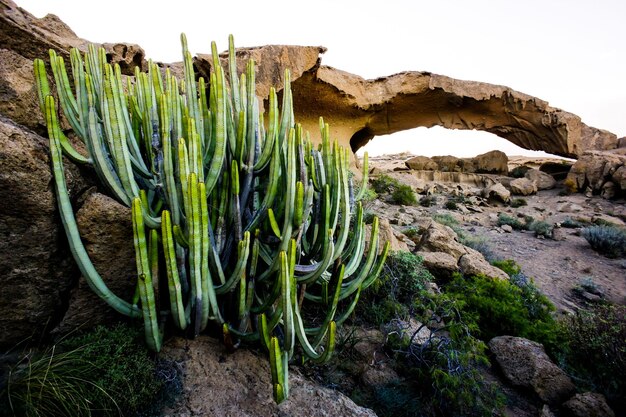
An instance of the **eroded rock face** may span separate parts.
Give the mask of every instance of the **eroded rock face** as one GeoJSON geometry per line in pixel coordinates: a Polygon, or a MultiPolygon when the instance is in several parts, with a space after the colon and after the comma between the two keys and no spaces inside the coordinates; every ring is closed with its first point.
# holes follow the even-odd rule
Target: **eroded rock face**
{"type": "Polygon", "coordinates": [[[165,345],[162,355],[181,364],[184,368],[182,397],[174,408],[165,412],[165,416],[236,416],[259,417],[270,416],[293,417],[305,415],[315,417],[332,417],[336,416],[359,417],[376,417],[375,412],[358,406],[348,398],[336,391],[315,384],[293,371],[290,375],[290,390],[289,399],[277,406],[272,398],[271,378],[268,359],[257,356],[248,350],[240,349],[231,354],[225,352],[223,346],[216,340],[201,336],[194,340],[173,339],[165,345]]]}
{"type": "Polygon", "coordinates": [[[617,150],[609,152],[603,152],[595,151],[585,152],[574,164],[569,172],[566,180],[575,190],[582,191],[588,189],[596,193],[601,193],[606,183],[613,183],[612,187],[617,187],[613,195],[622,193],[626,193],[626,148],[621,148],[617,150]]]}
{"type": "Polygon", "coordinates": [[[616,415],[608,405],[605,398],[602,394],[587,392],[579,394],[576,394],[569,400],[563,404],[563,408],[567,411],[569,416],[576,417],[613,417],[616,415]]]}
{"type": "Polygon", "coordinates": [[[542,400],[550,404],[559,404],[575,392],[575,386],[567,375],[550,360],[541,344],[523,338],[508,336],[500,336],[492,339],[488,345],[505,376],[513,385],[532,389],[542,400]]]}
{"type": "Polygon", "coordinates": [[[509,185],[511,192],[515,195],[521,195],[526,196],[534,194],[537,192],[537,187],[536,183],[527,178],[518,178],[511,181],[509,185]]]}

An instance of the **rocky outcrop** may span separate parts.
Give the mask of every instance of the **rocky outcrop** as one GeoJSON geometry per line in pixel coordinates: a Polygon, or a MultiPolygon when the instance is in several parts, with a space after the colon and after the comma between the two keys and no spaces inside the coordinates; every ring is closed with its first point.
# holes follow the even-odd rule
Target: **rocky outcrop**
{"type": "Polygon", "coordinates": [[[509,185],[512,194],[517,195],[521,195],[525,196],[535,194],[537,191],[537,186],[535,182],[527,178],[518,178],[511,181],[509,185]]]}
{"type": "Polygon", "coordinates": [[[435,156],[431,158],[420,156],[413,157],[404,162],[409,169],[418,170],[449,172],[507,175],[508,171],[508,158],[503,152],[495,150],[477,156],[472,158],[459,158],[452,156],[435,156]]]}
{"type": "Polygon", "coordinates": [[[614,151],[608,152],[603,152],[595,151],[585,152],[574,164],[569,172],[566,180],[566,184],[571,187],[571,191],[577,191],[592,192],[596,194],[601,194],[608,188],[613,188],[613,196],[604,195],[607,197],[612,197],[626,192],[626,148],[621,148],[614,151]]]}
{"type": "Polygon", "coordinates": [[[543,190],[555,188],[556,182],[555,178],[551,175],[536,169],[529,169],[524,175],[525,178],[535,183],[537,190],[543,190]]]}
{"type": "Polygon", "coordinates": [[[563,404],[563,408],[567,411],[568,415],[572,417],[615,417],[615,413],[613,411],[608,405],[605,398],[602,394],[587,392],[579,394],[576,394],[569,400],[563,404]]]}
{"type": "Polygon", "coordinates": [[[488,187],[483,190],[483,197],[489,200],[493,200],[501,202],[506,203],[510,200],[510,191],[506,189],[502,183],[496,183],[488,187]]]}
{"type": "Polygon", "coordinates": [[[249,417],[280,416],[284,417],[305,415],[315,417],[343,416],[352,417],[376,417],[375,412],[358,406],[348,398],[340,393],[313,383],[295,372],[291,372],[289,399],[277,406],[272,398],[269,362],[266,358],[260,357],[245,349],[238,350],[233,353],[225,352],[223,345],[216,340],[205,337],[200,337],[194,340],[173,339],[166,345],[162,354],[167,359],[173,360],[183,366],[183,394],[177,405],[163,414],[167,416],[245,416],[249,417]]]}
{"type": "Polygon", "coordinates": [[[492,339],[488,345],[504,375],[514,386],[528,388],[534,391],[541,400],[550,404],[560,404],[575,392],[575,386],[567,375],[550,360],[541,344],[523,338],[508,336],[500,336],[492,339]]]}

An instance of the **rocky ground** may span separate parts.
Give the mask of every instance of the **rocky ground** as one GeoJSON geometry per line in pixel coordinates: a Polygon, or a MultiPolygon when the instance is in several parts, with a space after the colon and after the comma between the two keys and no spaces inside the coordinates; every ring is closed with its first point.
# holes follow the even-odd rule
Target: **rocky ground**
{"type": "MultiPolygon", "coordinates": [[[[524,199],[527,205],[516,208],[493,199],[487,201],[481,197],[481,183],[487,175],[466,174],[465,183],[422,181],[423,173],[407,170],[404,162],[410,155],[403,154],[370,158],[370,165],[375,175],[386,174],[412,186],[414,190],[433,196],[434,205],[427,207],[399,207],[384,201],[371,202],[371,209],[378,214],[389,219],[398,234],[415,227],[423,227],[434,214],[449,215],[458,221],[458,227],[468,234],[484,241],[499,259],[512,259],[521,266],[524,273],[534,279],[535,283],[561,311],[571,312],[595,300],[600,296],[614,303],[626,304],[626,259],[609,259],[594,251],[580,233],[580,228],[560,227],[566,219],[577,219],[588,223],[605,221],[623,226],[626,219],[626,207],[623,199],[609,200],[593,195],[587,196],[581,193],[567,194],[562,181],[556,183],[554,188],[539,191],[531,195],[510,197],[524,199]],[[497,226],[498,213],[505,213],[515,218],[531,217],[554,226],[552,238],[536,237],[534,232],[511,230],[497,226]],[[462,194],[467,202],[457,204],[457,209],[451,210],[444,208],[449,198],[462,194]],[[598,294],[591,294],[587,291],[580,291],[583,286],[595,286],[598,294]]],[[[522,165],[538,167],[545,162],[550,162],[549,158],[510,157],[509,169],[522,165]]],[[[405,239],[410,249],[413,243],[405,239]]]]}

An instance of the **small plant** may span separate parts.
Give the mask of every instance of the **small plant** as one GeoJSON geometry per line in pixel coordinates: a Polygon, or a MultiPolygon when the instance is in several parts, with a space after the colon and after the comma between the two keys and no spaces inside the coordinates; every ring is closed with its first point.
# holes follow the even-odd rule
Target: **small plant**
{"type": "Polygon", "coordinates": [[[445,208],[449,210],[457,210],[458,208],[458,206],[456,202],[452,200],[448,200],[445,204],[445,208]]]}
{"type": "Polygon", "coordinates": [[[515,198],[511,200],[510,206],[513,208],[518,208],[523,206],[527,206],[527,200],[523,198],[515,198]]]}
{"type": "Polygon", "coordinates": [[[459,222],[455,217],[448,213],[437,213],[432,216],[433,220],[441,224],[449,227],[456,231],[457,231],[459,224],[459,222]]]}
{"type": "Polygon", "coordinates": [[[605,304],[594,305],[591,309],[578,311],[575,316],[565,320],[565,326],[568,342],[564,361],[568,371],[584,384],[586,389],[597,391],[604,394],[617,415],[622,415],[626,410],[626,342],[626,306],[605,304]]]}
{"type": "Polygon", "coordinates": [[[420,199],[419,204],[423,207],[430,207],[436,205],[437,202],[436,197],[435,197],[431,195],[427,195],[425,196],[424,196],[420,199]]]}
{"type": "Polygon", "coordinates": [[[581,221],[578,219],[572,219],[571,217],[567,217],[561,224],[562,227],[567,228],[580,228],[584,227],[589,224],[586,222],[581,221]]]}
{"type": "Polygon", "coordinates": [[[577,286],[573,288],[573,291],[579,294],[586,292],[602,297],[604,294],[604,292],[600,286],[594,281],[593,277],[587,276],[582,278],[577,286]]]}
{"type": "Polygon", "coordinates": [[[526,223],[523,223],[517,219],[504,213],[499,213],[498,218],[497,225],[500,226],[507,225],[511,226],[515,230],[527,230],[527,226],[526,223]]]}
{"type": "Polygon", "coordinates": [[[534,232],[536,237],[540,237],[551,238],[553,230],[553,225],[547,222],[535,220],[527,224],[528,229],[534,232]]]}
{"type": "Polygon", "coordinates": [[[382,174],[377,177],[372,179],[371,184],[373,190],[378,194],[389,193],[393,192],[398,185],[399,184],[397,180],[387,175],[382,174]]]}
{"type": "Polygon", "coordinates": [[[398,184],[391,194],[392,200],[394,203],[404,205],[417,205],[418,202],[415,194],[413,190],[409,185],[403,184],[398,184]]]}
{"type": "Polygon", "coordinates": [[[578,186],[576,182],[573,178],[566,178],[563,183],[564,188],[562,191],[565,195],[569,195],[577,192],[578,190],[578,186]]]}
{"type": "Polygon", "coordinates": [[[409,239],[415,243],[418,243],[421,237],[421,236],[420,232],[418,228],[413,226],[410,226],[403,231],[403,234],[409,238],[409,239]]]}
{"type": "Polygon", "coordinates": [[[504,271],[509,277],[517,275],[521,273],[521,268],[515,261],[511,259],[505,260],[498,260],[491,262],[492,265],[497,267],[504,271]]]}
{"type": "Polygon", "coordinates": [[[608,226],[592,226],[582,229],[581,234],[595,251],[609,258],[616,258],[626,256],[626,231],[616,227],[608,226]]]}

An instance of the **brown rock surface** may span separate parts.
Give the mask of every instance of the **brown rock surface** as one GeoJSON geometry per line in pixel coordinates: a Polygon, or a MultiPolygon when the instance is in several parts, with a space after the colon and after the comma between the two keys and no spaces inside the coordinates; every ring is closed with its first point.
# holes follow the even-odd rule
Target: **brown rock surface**
{"type": "Polygon", "coordinates": [[[537,187],[535,182],[527,178],[518,178],[511,181],[509,186],[513,195],[521,195],[525,196],[535,194],[537,191],[537,187]]]}
{"type": "Polygon", "coordinates": [[[607,182],[613,182],[619,186],[622,192],[626,192],[626,169],[622,167],[626,166],[626,148],[621,148],[611,152],[590,151],[583,154],[573,165],[567,177],[567,181],[574,186],[577,190],[583,191],[588,187],[596,193],[600,193],[607,182]]]}
{"type": "Polygon", "coordinates": [[[555,187],[556,181],[552,175],[546,173],[536,169],[529,169],[523,176],[536,184],[537,190],[542,190],[551,189],[555,187]]]}
{"type": "Polygon", "coordinates": [[[466,248],[467,253],[459,259],[458,265],[462,273],[467,276],[482,275],[493,278],[508,280],[509,276],[502,270],[492,265],[486,260],[482,254],[471,248],[466,248]]]}
{"type": "Polygon", "coordinates": [[[405,165],[410,169],[415,170],[426,170],[431,171],[438,170],[438,164],[432,159],[425,156],[415,156],[405,161],[405,165]]]}
{"type": "Polygon", "coordinates": [[[54,325],[63,308],[63,299],[75,277],[73,264],[70,260],[64,233],[56,214],[55,199],[51,185],[52,177],[48,163],[47,147],[44,139],[18,126],[0,115],[0,237],[0,313],[0,346],[7,347],[34,335],[35,339],[43,335],[45,329],[54,325]]]}
{"type": "Polygon", "coordinates": [[[602,394],[589,392],[577,394],[563,404],[563,407],[571,417],[615,417],[615,413],[613,411],[608,405],[605,398],[602,394]]]}
{"type": "Polygon", "coordinates": [[[483,173],[503,175],[507,175],[508,171],[508,158],[505,153],[497,150],[478,155],[473,158],[471,158],[475,165],[475,173],[483,173]]]}
{"type": "Polygon", "coordinates": [[[173,339],[166,344],[163,351],[163,356],[182,364],[184,369],[182,397],[174,408],[165,412],[164,416],[213,416],[236,417],[287,417],[291,416],[332,417],[338,416],[355,417],[376,417],[373,411],[358,406],[348,398],[336,391],[316,385],[294,372],[290,373],[290,387],[289,399],[277,406],[272,398],[271,379],[268,359],[254,354],[248,350],[240,349],[229,355],[216,340],[201,336],[195,340],[173,339]]]}
{"type": "MultiPolygon", "coordinates": [[[[124,300],[131,300],[135,291],[136,281],[136,270],[130,209],[103,194],[93,193],[87,199],[76,215],[77,222],[81,235],[82,240],[95,267],[111,291],[124,300]]],[[[90,289],[84,277],[81,277],[77,288],[72,291],[68,309],[56,332],[63,333],[82,327],[89,328],[95,325],[122,317],[113,310],[90,289]]]]}
{"type": "Polygon", "coordinates": [[[550,404],[559,404],[575,392],[575,386],[566,374],[552,362],[545,352],[541,344],[523,338],[508,336],[500,336],[492,339],[488,345],[505,376],[513,385],[532,389],[542,400],[550,404]]]}

